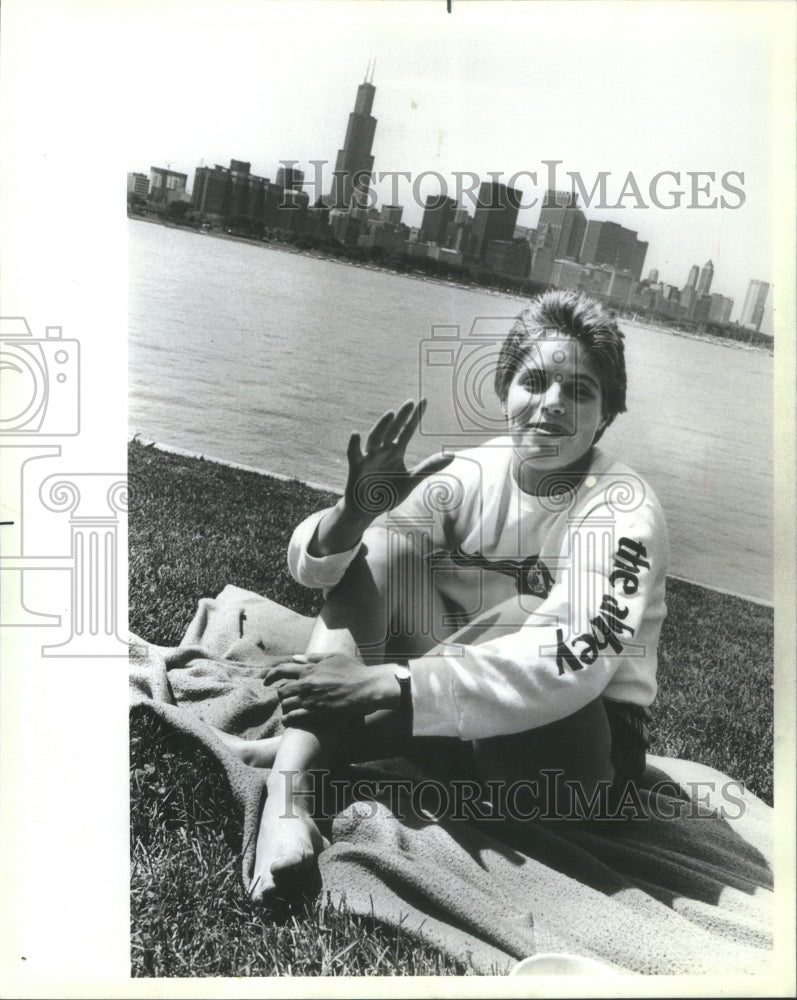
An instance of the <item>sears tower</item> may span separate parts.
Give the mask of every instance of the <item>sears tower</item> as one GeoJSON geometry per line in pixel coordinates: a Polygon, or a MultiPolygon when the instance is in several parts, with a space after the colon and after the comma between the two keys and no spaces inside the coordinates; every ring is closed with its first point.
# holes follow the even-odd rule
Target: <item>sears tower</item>
{"type": "Polygon", "coordinates": [[[358,88],[354,111],[350,114],[343,148],[338,151],[330,198],[330,207],[339,209],[364,208],[369,207],[369,191],[374,159],[371,152],[377,121],[371,114],[375,92],[373,82],[373,71],[369,63],[365,81],[358,88]],[[371,81],[367,77],[370,70],[371,81]]]}

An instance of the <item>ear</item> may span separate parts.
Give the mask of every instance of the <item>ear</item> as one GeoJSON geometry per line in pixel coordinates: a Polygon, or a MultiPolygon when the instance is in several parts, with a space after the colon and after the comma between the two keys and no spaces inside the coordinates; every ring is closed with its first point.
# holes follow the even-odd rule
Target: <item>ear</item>
{"type": "Polygon", "coordinates": [[[593,444],[596,444],[598,440],[602,437],[604,431],[611,421],[608,417],[604,417],[598,425],[593,440],[593,444]]]}

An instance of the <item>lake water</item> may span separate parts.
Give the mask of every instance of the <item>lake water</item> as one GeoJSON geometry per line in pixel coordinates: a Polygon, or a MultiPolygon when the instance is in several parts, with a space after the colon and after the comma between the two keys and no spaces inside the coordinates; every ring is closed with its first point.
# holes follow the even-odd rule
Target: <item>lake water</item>
{"type": "MultiPolygon", "coordinates": [[[[492,341],[521,307],[515,299],[130,220],[129,433],[212,457],[342,488],[346,472],[345,447],[351,430],[367,431],[379,414],[422,391],[429,396],[425,435],[416,435],[408,455],[414,461],[446,445],[457,447],[474,443],[474,433],[496,417],[484,363],[492,341]]],[[[629,323],[621,324],[627,335],[628,412],[618,417],[602,442],[648,480],[664,505],[671,539],[671,573],[688,579],[767,601],[773,598],[772,557],[773,505],[772,358],[767,354],[681,337],[629,323]]]]}

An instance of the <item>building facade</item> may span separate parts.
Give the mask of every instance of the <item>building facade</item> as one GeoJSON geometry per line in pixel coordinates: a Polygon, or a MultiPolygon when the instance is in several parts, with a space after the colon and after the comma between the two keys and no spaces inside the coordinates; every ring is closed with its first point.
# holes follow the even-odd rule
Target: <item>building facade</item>
{"type": "Polygon", "coordinates": [[[150,169],[150,197],[153,202],[166,203],[177,200],[184,200],[186,193],[187,175],[165,168],[152,167],[150,169]]]}
{"type": "Polygon", "coordinates": [[[376,89],[371,82],[365,81],[358,88],[354,111],[350,113],[343,148],[338,151],[330,198],[330,207],[337,209],[363,208],[369,206],[370,188],[374,159],[371,151],[376,129],[377,121],[371,114],[376,89]]]}
{"type": "Polygon", "coordinates": [[[583,291],[611,305],[623,306],[628,304],[635,281],[629,271],[621,271],[606,265],[587,265],[565,259],[559,259],[554,262],[551,275],[551,281],[558,288],[583,291]]]}
{"type": "Polygon", "coordinates": [[[387,225],[397,226],[401,224],[403,212],[403,206],[397,205],[382,205],[380,211],[380,220],[387,225]]]}
{"type": "Polygon", "coordinates": [[[580,261],[584,264],[604,264],[622,271],[629,271],[635,280],[639,281],[648,247],[648,243],[638,240],[636,232],[625,228],[614,222],[602,222],[590,220],[587,224],[580,255],[580,261]]]}
{"type": "Polygon", "coordinates": [[[471,254],[482,261],[486,254],[489,243],[494,240],[512,241],[522,197],[521,192],[498,182],[483,182],[480,186],[472,225],[471,244],[471,254]]]}
{"type": "Polygon", "coordinates": [[[427,197],[425,204],[421,227],[421,238],[423,242],[444,245],[447,238],[449,226],[453,222],[457,207],[457,202],[451,198],[440,194],[427,197]]]}
{"type": "Polygon", "coordinates": [[[484,264],[496,272],[507,276],[524,279],[529,277],[531,261],[531,250],[528,242],[523,239],[511,239],[509,240],[493,240],[488,243],[484,259],[484,264]]]}
{"type": "Polygon", "coordinates": [[[145,174],[134,172],[127,174],[127,193],[137,195],[146,198],[149,194],[149,178],[145,174]]]}
{"type": "Polygon", "coordinates": [[[710,259],[700,271],[697,287],[697,291],[699,295],[707,295],[709,294],[714,272],[714,266],[710,259]]]}
{"type": "Polygon", "coordinates": [[[305,177],[304,172],[292,165],[286,165],[292,161],[283,161],[283,165],[278,168],[276,178],[276,184],[287,191],[302,191],[305,177]]]}
{"type": "Polygon", "coordinates": [[[719,294],[715,293],[710,295],[710,300],[708,318],[709,322],[725,323],[729,322],[734,302],[734,300],[719,294]]]}
{"type": "Polygon", "coordinates": [[[579,260],[587,223],[586,217],[578,206],[577,194],[570,192],[549,190],[545,193],[536,230],[535,245],[539,247],[546,246],[550,247],[555,259],[579,260]]]}
{"type": "Polygon", "coordinates": [[[763,318],[767,299],[770,287],[769,283],[754,279],[749,282],[748,288],[742,308],[739,321],[742,326],[759,331],[763,318]]]}
{"type": "MultiPolygon", "coordinates": [[[[193,207],[201,214],[212,217],[240,231],[261,235],[271,228],[298,234],[305,231],[309,207],[309,194],[301,190],[287,189],[264,178],[252,174],[248,162],[232,159],[229,166],[200,167],[196,169],[192,197],[193,207]]],[[[325,209],[323,220],[325,223],[327,214],[325,209]]]]}

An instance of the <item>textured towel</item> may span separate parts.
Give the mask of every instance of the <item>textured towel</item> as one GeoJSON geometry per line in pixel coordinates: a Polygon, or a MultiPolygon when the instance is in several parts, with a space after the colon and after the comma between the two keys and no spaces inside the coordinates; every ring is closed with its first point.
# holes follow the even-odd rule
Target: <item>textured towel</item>
{"type": "MultiPolygon", "coordinates": [[[[542,819],[524,822],[455,814],[456,796],[445,806],[425,775],[409,762],[377,762],[347,770],[349,779],[376,782],[407,775],[413,785],[386,784],[369,796],[341,806],[333,818],[331,843],[318,860],[323,886],[334,898],[344,896],[349,909],[419,932],[454,958],[467,957],[478,971],[506,970],[514,960],[540,952],[570,952],[603,961],[619,971],[647,974],[763,974],[771,970],[772,810],[722,773],[692,762],[649,756],[645,781],[637,797],[627,800],[626,818],[591,822],[542,819]]],[[[252,869],[254,836],[267,772],[244,764],[229,752],[207,724],[251,739],[277,734],[281,727],[278,698],[261,683],[267,667],[306,647],[313,622],[268,600],[229,586],[214,600],[203,600],[180,647],[164,648],[131,638],[131,701],[152,711],[177,730],[194,736],[223,766],[244,819],[244,880],[252,869]]]]}

